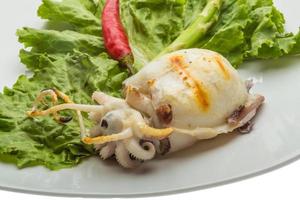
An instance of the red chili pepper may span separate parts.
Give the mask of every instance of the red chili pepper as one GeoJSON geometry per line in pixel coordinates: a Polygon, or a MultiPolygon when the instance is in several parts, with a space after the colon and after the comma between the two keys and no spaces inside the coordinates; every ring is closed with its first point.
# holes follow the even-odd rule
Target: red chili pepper
{"type": "Polygon", "coordinates": [[[120,19],[119,8],[119,0],[106,0],[106,2],[102,14],[102,27],[104,42],[105,47],[107,51],[112,58],[121,62],[121,64],[128,68],[132,74],[133,57],[131,49],[129,45],[128,39],[120,19]]]}

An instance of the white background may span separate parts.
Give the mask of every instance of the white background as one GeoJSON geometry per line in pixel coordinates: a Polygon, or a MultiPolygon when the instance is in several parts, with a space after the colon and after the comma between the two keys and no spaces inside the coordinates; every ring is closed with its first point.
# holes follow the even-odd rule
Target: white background
{"type": "MultiPolygon", "coordinates": [[[[202,199],[204,200],[211,199],[250,200],[260,199],[269,200],[274,200],[278,199],[283,200],[290,200],[299,199],[300,195],[300,160],[284,167],[260,176],[252,178],[242,181],[226,185],[221,186],[198,191],[167,196],[147,198],[137,198],[141,200],[146,199],[160,200],[164,199],[169,200],[186,200],[202,199]]],[[[24,194],[4,191],[0,191],[0,199],[19,200],[69,200],[74,198],[41,196],[37,195],[24,194]]],[[[75,199],[82,200],[84,198],[77,198],[75,199]]]]}

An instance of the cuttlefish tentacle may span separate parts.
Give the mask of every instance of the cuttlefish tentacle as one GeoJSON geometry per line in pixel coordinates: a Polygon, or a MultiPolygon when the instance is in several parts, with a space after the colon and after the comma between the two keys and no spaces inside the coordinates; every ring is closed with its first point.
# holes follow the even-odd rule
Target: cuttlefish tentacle
{"type": "MultiPolygon", "coordinates": [[[[76,112],[78,119],[80,128],[81,136],[82,137],[86,136],[87,135],[85,126],[84,125],[83,118],[81,114],[80,110],[76,110],[76,112]]],[[[60,91],[56,89],[54,89],[56,95],[62,99],[63,99],[65,103],[74,103],[70,98],[69,96],[60,91]]]]}
{"type": "Polygon", "coordinates": [[[141,164],[140,163],[140,162],[136,160],[134,160],[130,157],[129,153],[126,148],[124,144],[121,142],[117,142],[115,152],[116,159],[120,165],[126,168],[134,168],[141,164]]]}
{"type": "Polygon", "coordinates": [[[239,109],[230,116],[227,121],[230,125],[239,126],[243,125],[244,124],[249,121],[249,120],[255,116],[256,112],[262,104],[263,103],[265,99],[263,96],[256,94],[252,95],[250,95],[245,105],[240,109],[239,109]]]}
{"type": "MultiPolygon", "coordinates": [[[[45,103],[46,105],[44,97],[49,96],[51,97],[51,101],[52,105],[56,105],[58,100],[57,95],[53,89],[44,89],[46,90],[42,90],[38,96],[36,98],[33,104],[32,111],[32,112],[36,111],[39,104],[41,101],[44,105],[45,103]]],[[[53,113],[53,115],[55,119],[55,120],[59,121],[59,117],[58,117],[57,113],[53,113]]]]}
{"type": "Polygon", "coordinates": [[[98,144],[94,145],[95,152],[96,150],[97,152],[101,150],[105,145],[106,144],[98,144]]]}
{"type": "Polygon", "coordinates": [[[67,103],[63,104],[57,105],[45,110],[35,110],[27,112],[28,116],[32,117],[43,116],[44,116],[55,113],[59,111],[66,110],[77,110],[85,112],[90,112],[94,111],[101,112],[101,111],[103,108],[102,106],[98,105],[90,105],[78,104],[70,103],[67,103]]]}
{"type": "Polygon", "coordinates": [[[132,137],[133,135],[131,128],[128,128],[117,134],[106,135],[95,137],[86,137],[82,138],[82,141],[87,144],[102,144],[110,142],[113,142],[126,139],[132,137]]]}
{"type": "Polygon", "coordinates": [[[139,126],[140,131],[144,138],[149,139],[156,139],[160,140],[166,138],[170,136],[174,130],[174,129],[170,127],[161,129],[154,128],[149,126],[146,124],[141,123],[141,124],[137,125],[139,126]]]}
{"type": "Polygon", "coordinates": [[[66,109],[72,109],[76,110],[80,127],[81,134],[81,138],[82,137],[86,136],[86,130],[83,122],[83,118],[81,114],[80,109],[72,108],[65,108],[67,104],[75,105],[79,105],[78,104],[74,104],[72,100],[69,97],[69,96],[58,90],[54,88],[52,89],[48,89],[41,91],[39,95],[37,97],[34,103],[31,111],[27,112],[28,116],[32,117],[48,115],[49,114],[53,114],[55,120],[63,123],[68,122],[68,121],[73,118],[68,118],[67,122],[64,118],[63,118],[59,116],[58,111],[66,109]],[[40,102],[44,103],[44,97],[48,96],[49,94],[51,97],[51,101],[53,105],[52,107],[46,110],[42,111],[40,111],[37,109],[40,102]],[[66,104],[56,105],[58,101],[58,97],[60,97],[65,103],[66,104]]]}
{"type": "Polygon", "coordinates": [[[139,140],[136,138],[131,138],[123,140],[123,142],[126,148],[129,152],[131,154],[136,158],[140,160],[149,160],[153,158],[155,156],[156,150],[154,146],[151,142],[145,142],[142,144],[140,144],[139,140]]]}
{"type": "Polygon", "coordinates": [[[116,146],[116,143],[115,142],[112,142],[108,143],[101,149],[99,153],[100,157],[104,160],[114,155],[116,146]]]}
{"type": "Polygon", "coordinates": [[[152,116],[154,113],[155,115],[155,110],[153,108],[151,99],[149,98],[145,95],[139,92],[138,89],[134,88],[135,87],[128,86],[126,92],[126,97],[125,101],[131,106],[136,109],[147,114],[147,115],[152,116]]]}
{"type": "Polygon", "coordinates": [[[117,103],[124,104],[124,101],[121,99],[111,96],[108,95],[102,92],[98,91],[97,91],[92,94],[92,100],[96,101],[98,104],[102,105],[106,104],[117,103]]]}

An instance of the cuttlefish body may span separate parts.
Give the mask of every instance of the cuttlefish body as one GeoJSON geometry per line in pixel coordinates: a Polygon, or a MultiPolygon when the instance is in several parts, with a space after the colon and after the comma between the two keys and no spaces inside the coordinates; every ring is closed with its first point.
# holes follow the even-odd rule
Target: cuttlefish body
{"type": "Polygon", "coordinates": [[[139,165],[141,160],[150,160],[157,154],[165,154],[189,147],[198,140],[213,138],[219,134],[232,132],[237,129],[242,132],[248,132],[252,126],[251,120],[264,100],[263,96],[249,93],[252,83],[241,79],[238,73],[224,57],[215,52],[202,49],[186,49],[167,54],[151,62],[136,74],[124,81],[124,99],[112,97],[100,92],[94,92],[92,98],[100,105],[86,105],[74,104],[62,93],[56,90],[46,90],[39,97],[29,115],[33,117],[52,113],[58,119],[58,111],[65,109],[72,109],[77,110],[82,134],[82,142],[94,145],[101,158],[106,159],[114,155],[116,159],[123,167],[130,168],[139,165]],[[41,98],[48,94],[52,95],[54,103],[58,95],[67,102],[42,111],[38,111],[36,105],[41,98]],[[84,127],[81,116],[79,111],[89,112],[89,117],[96,125],[88,131],[84,127]]]}

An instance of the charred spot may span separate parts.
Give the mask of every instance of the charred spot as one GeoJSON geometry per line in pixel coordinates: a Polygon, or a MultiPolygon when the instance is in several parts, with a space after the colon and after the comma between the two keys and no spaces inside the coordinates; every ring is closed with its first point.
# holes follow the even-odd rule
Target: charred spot
{"type": "Polygon", "coordinates": [[[101,122],[101,127],[106,128],[108,128],[108,124],[107,120],[103,119],[101,122]]]}
{"type": "Polygon", "coordinates": [[[70,122],[73,118],[72,116],[62,116],[59,118],[59,122],[62,123],[66,123],[70,122]]]}
{"type": "Polygon", "coordinates": [[[182,55],[175,55],[171,57],[170,56],[170,61],[172,66],[177,67],[182,67],[186,66],[184,58],[182,55]]]}
{"type": "Polygon", "coordinates": [[[148,80],[147,83],[151,88],[155,83],[157,81],[154,79],[150,79],[152,80],[148,80]]]}
{"type": "Polygon", "coordinates": [[[165,124],[170,124],[172,120],[173,117],[172,108],[170,104],[165,104],[160,106],[156,109],[156,113],[160,121],[165,124]]]}
{"type": "Polygon", "coordinates": [[[242,105],[240,106],[231,114],[227,120],[227,124],[228,123],[231,125],[235,125],[238,121],[242,112],[245,107],[246,106],[242,105]]]}
{"type": "Polygon", "coordinates": [[[166,138],[159,141],[160,142],[159,145],[159,150],[161,155],[165,155],[166,154],[170,151],[171,145],[169,138],[166,138]]]}

